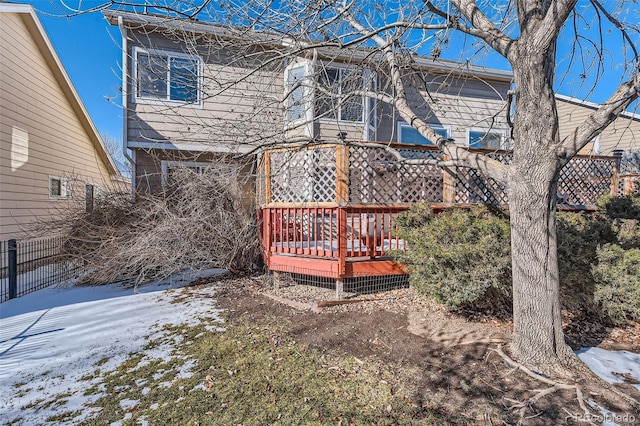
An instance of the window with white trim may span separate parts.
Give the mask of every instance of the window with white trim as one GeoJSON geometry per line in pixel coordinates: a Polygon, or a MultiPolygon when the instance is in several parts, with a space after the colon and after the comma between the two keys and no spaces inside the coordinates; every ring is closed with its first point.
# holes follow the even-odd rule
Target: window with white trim
{"type": "Polygon", "coordinates": [[[322,119],[329,119],[347,122],[363,123],[365,119],[364,115],[365,111],[365,100],[363,95],[350,95],[353,91],[363,90],[366,86],[363,70],[359,69],[343,68],[325,68],[320,71],[318,79],[318,83],[321,88],[336,96],[332,96],[326,93],[318,93],[316,104],[316,116],[322,119]]]}
{"type": "Polygon", "coordinates": [[[289,92],[286,101],[286,119],[290,122],[295,122],[305,118],[306,114],[305,113],[306,105],[305,98],[305,87],[303,83],[305,76],[305,66],[299,66],[295,67],[292,67],[287,70],[287,88],[289,92]]]}
{"type": "Polygon", "coordinates": [[[198,104],[201,100],[200,90],[201,82],[201,60],[199,56],[167,51],[135,48],[134,52],[135,74],[135,80],[134,91],[136,100],[154,100],[178,102],[192,104],[198,104]]]}
{"type": "MultiPolygon", "coordinates": [[[[431,145],[435,145],[434,141],[429,140],[423,136],[414,128],[405,122],[398,122],[398,141],[402,143],[414,144],[431,145]]],[[[429,125],[435,132],[444,137],[447,138],[449,137],[449,129],[443,126],[429,125]]]]}
{"type": "Polygon", "coordinates": [[[69,183],[67,179],[55,176],[49,176],[49,198],[58,199],[65,199],[70,197],[69,183]]]}
{"type": "Polygon", "coordinates": [[[506,138],[506,131],[502,130],[494,130],[473,128],[467,130],[467,140],[469,148],[498,149],[507,149],[506,138]]]}

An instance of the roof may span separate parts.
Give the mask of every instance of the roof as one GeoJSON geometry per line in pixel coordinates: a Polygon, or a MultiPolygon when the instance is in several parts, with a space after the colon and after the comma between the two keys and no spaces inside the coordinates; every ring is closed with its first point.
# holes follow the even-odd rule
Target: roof
{"type": "Polygon", "coordinates": [[[33,7],[27,4],[8,3],[0,2],[0,13],[12,13],[20,15],[59,85],[94,146],[107,167],[110,175],[115,179],[120,179],[122,177],[114,161],[108,152],[90,116],[76,90],[41,23],[33,7]]]}
{"type": "MultiPolygon", "coordinates": [[[[590,109],[596,110],[600,108],[601,104],[596,103],[565,95],[556,94],[556,99],[577,105],[583,106],[590,109]]],[[[620,114],[620,117],[624,117],[636,121],[640,121],[640,114],[634,113],[627,111],[625,111],[620,114]]]]}
{"type": "MultiPolygon", "coordinates": [[[[107,9],[102,12],[112,25],[118,25],[118,19],[122,18],[123,23],[132,28],[167,31],[177,31],[189,33],[208,35],[221,38],[243,38],[251,35],[252,41],[258,44],[270,44],[284,47],[296,43],[289,37],[264,32],[252,31],[245,28],[236,28],[200,21],[174,17],[107,9]]],[[[435,59],[422,56],[414,56],[415,62],[419,67],[434,70],[459,73],[508,82],[512,80],[512,72],[441,59],[435,59]]],[[[363,48],[349,50],[350,57],[356,56],[363,60],[371,57],[371,51],[363,48]]],[[[339,53],[345,50],[338,47],[321,47],[322,53],[329,54],[333,51],[334,57],[340,57],[339,53]]],[[[296,41],[302,46],[304,42],[296,41]]]]}

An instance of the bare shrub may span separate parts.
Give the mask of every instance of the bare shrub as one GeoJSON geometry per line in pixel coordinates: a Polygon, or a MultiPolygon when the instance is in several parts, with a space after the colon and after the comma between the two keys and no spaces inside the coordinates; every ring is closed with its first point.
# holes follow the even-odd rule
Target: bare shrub
{"type": "Polygon", "coordinates": [[[133,280],[136,285],[148,280],[165,278],[186,269],[224,268],[235,274],[249,270],[259,257],[258,229],[255,212],[236,170],[227,170],[223,173],[212,167],[197,172],[185,167],[173,169],[165,185],[165,193],[161,195],[139,195],[134,199],[129,192],[117,191],[104,193],[96,201],[94,209],[84,209],[80,206],[70,209],[56,221],[47,224],[48,228],[56,227],[66,236],[65,253],[84,262],[86,272],[84,283],[99,284],[122,280],[133,280]]]}

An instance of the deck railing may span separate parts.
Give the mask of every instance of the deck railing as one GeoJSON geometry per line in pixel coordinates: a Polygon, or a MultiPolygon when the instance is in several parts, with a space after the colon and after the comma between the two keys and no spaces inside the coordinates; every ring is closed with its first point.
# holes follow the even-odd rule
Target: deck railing
{"type": "Polygon", "coordinates": [[[397,214],[409,208],[408,206],[335,206],[329,207],[308,207],[302,206],[280,207],[265,207],[261,209],[262,219],[262,243],[268,265],[271,255],[298,256],[331,259],[337,262],[336,276],[345,275],[347,262],[364,260],[389,259],[388,254],[390,250],[404,250],[404,243],[398,237],[395,219],[397,214]]]}
{"type": "MultiPolygon", "coordinates": [[[[274,271],[299,273],[334,278],[402,274],[407,272],[389,258],[389,250],[405,250],[404,243],[397,235],[396,216],[416,202],[427,201],[438,210],[454,205],[470,205],[484,203],[504,205],[508,202],[504,186],[473,169],[459,167],[443,169],[435,163],[446,158],[433,146],[391,145],[406,159],[437,160],[426,163],[400,161],[393,153],[381,146],[346,144],[318,144],[301,148],[278,148],[265,152],[260,162],[257,192],[261,215],[262,245],[267,266],[274,271]]],[[[619,173],[620,157],[576,156],[562,169],[558,185],[558,207],[564,209],[596,209],[596,199],[605,194],[615,195],[629,191],[630,185],[619,173]]],[[[511,152],[475,150],[507,164],[511,162],[511,152]]]]}
{"type": "MultiPolygon", "coordinates": [[[[442,168],[434,164],[412,164],[401,161],[382,145],[378,147],[347,143],[343,144],[318,144],[301,148],[279,148],[268,151],[262,157],[258,182],[258,201],[260,205],[312,204],[319,206],[330,204],[346,205],[369,204],[398,205],[426,201],[436,204],[477,204],[486,203],[504,205],[509,203],[504,186],[474,169],[460,167],[456,168],[442,168]]],[[[558,204],[576,209],[595,208],[596,200],[604,194],[618,194],[626,188],[619,174],[620,156],[576,156],[562,169],[558,184],[558,204]]],[[[446,160],[445,156],[433,146],[391,144],[406,159],[446,160]]],[[[511,151],[470,149],[507,164],[511,162],[511,151]]]]}

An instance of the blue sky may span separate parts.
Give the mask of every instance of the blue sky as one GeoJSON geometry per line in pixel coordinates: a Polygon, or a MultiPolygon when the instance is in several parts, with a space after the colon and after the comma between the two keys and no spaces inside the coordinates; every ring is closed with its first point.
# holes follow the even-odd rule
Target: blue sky
{"type": "MultiPolygon", "coordinates": [[[[109,25],[100,12],[85,14],[70,18],[57,17],[51,15],[61,15],[61,11],[52,5],[49,0],[21,0],[33,5],[36,9],[43,25],[69,75],[100,133],[121,140],[122,134],[122,115],[120,90],[121,82],[121,73],[120,66],[122,54],[120,48],[121,38],[119,28],[109,25]]],[[[607,56],[607,72],[613,72],[614,77],[603,78],[593,92],[591,79],[582,80],[571,74],[559,89],[559,93],[588,99],[594,102],[602,102],[612,93],[619,81],[620,64],[616,60],[616,51],[607,56]]],[[[482,64],[507,69],[504,59],[498,61],[489,55],[482,64]]],[[[558,56],[561,62],[571,50],[571,45],[561,42],[558,56]]],[[[97,0],[81,0],[84,9],[102,3],[97,0]]],[[[607,38],[617,37],[616,33],[608,33],[607,38]]],[[[56,5],[60,6],[60,0],[55,0],[56,5]]],[[[77,5],[79,0],[69,2],[77,5]]],[[[458,56],[454,59],[464,60],[458,56]]]]}

